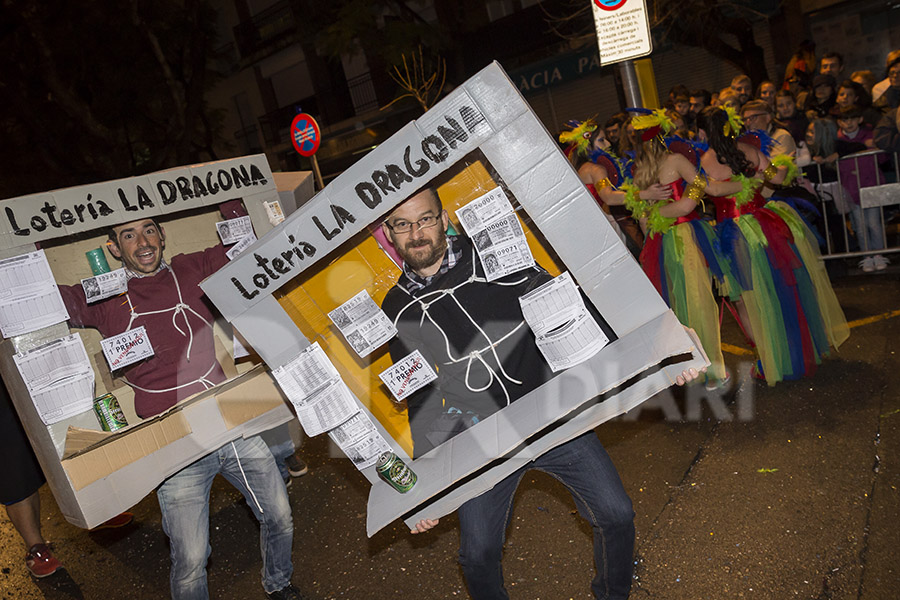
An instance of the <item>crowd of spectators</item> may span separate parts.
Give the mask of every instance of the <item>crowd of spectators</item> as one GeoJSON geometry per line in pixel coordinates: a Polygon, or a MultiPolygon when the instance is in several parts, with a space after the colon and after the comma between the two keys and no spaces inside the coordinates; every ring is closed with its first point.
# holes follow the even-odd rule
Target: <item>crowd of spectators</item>
{"type": "MultiPolygon", "coordinates": [[[[900,152],[900,123],[897,109],[900,104],[900,50],[889,52],[882,68],[845,73],[843,55],[828,51],[816,60],[814,43],[804,40],[790,60],[781,83],[765,80],[755,85],[748,75],[737,75],[727,87],[717,91],[690,89],[683,85],[673,86],[664,101],[666,112],[677,128],[676,135],[689,139],[696,137],[696,118],[706,105],[730,106],[740,113],[746,130],[764,131],[772,140],[771,153],[793,156],[803,175],[789,192],[824,207],[824,216],[808,214],[822,235],[824,251],[832,253],[857,252],[861,258],[859,267],[866,272],[884,269],[889,261],[877,251],[884,249],[883,220],[894,213],[883,213],[881,208],[861,208],[859,189],[897,180],[895,159],[888,153],[900,152]]],[[[635,145],[630,113],[622,112],[608,117],[603,127],[612,151],[625,158],[635,145]]]]}

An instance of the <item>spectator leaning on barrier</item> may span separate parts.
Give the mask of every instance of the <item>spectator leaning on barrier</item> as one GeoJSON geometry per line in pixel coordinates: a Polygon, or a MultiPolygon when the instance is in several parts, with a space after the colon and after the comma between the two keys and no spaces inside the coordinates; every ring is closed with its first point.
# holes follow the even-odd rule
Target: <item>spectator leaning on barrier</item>
{"type": "MultiPolygon", "coordinates": [[[[837,121],[839,128],[836,147],[838,153],[841,158],[838,163],[842,186],[849,196],[851,221],[859,249],[863,251],[876,251],[884,248],[884,239],[882,233],[881,211],[879,207],[862,208],[860,189],[885,183],[879,165],[880,155],[850,156],[875,148],[872,129],[863,123],[862,111],[858,106],[843,107],[837,121]]],[[[859,263],[859,267],[865,272],[885,269],[889,262],[881,253],[865,257],[859,263]]]]}
{"type": "Polygon", "coordinates": [[[804,171],[805,176],[814,183],[837,182],[836,165],[838,154],[836,149],[837,141],[837,124],[830,118],[820,118],[811,121],[807,129],[805,145],[806,152],[798,152],[797,164],[802,167],[809,165],[804,171]]]}

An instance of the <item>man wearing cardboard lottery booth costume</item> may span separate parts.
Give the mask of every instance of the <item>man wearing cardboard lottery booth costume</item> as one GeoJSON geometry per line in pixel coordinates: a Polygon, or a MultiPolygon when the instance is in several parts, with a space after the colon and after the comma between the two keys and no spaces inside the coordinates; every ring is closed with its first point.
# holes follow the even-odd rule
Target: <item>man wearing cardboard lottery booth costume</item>
{"type": "MultiPolygon", "coordinates": [[[[128,281],[128,293],[88,305],[81,286],[59,286],[73,325],[98,329],[105,338],[144,325],[155,355],[125,369],[125,378],[135,393],[135,411],[144,419],[166,411],[181,400],[224,381],[226,377],[215,356],[212,324],[215,318],[198,283],[229,262],[221,244],[199,252],[175,256],[169,265],[164,259],[165,231],[151,218],[112,227],[107,249],[124,264],[128,281]]],[[[263,558],[263,587],[272,598],[303,598],[291,584],[293,524],[286,488],[270,450],[259,436],[234,440],[198,460],[165,480],[157,490],[163,528],[171,543],[170,589],[173,599],[208,599],[206,565],[211,549],[209,545],[209,494],[212,481],[219,472],[242,493],[261,526],[260,546],[263,558]]]]}
{"type": "MultiPolygon", "coordinates": [[[[526,324],[517,298],[552,278],[542,268],[533,267],[488,283],[471,242],[462,236],[447,236],[448,216],[435,192],[426,187],[398,206],[384,221],[384,230],[404,262],[402,275],[383,300],[382,309],[396,325],[399,333],[390,343],[390,354],[395,363],[417,349],[438,373],[438,379],[407,398],[408,414],[416,458],[545,383],[553,374],[537,348],[531,331],[526,324]]],[[[528,469],[535,468],[552,474],[571,491],[580,514],[592,525],[596,573],[591,586],[596,598],[627,598],[631,584],[634,533],[632,505],[614,467],[595,434],[590,431],[541,455],[495,485],[492,489],[464,503],[458,510],[461,537],[459,558],[471,597],[480,600],[508,599],[501,568],[502,549],[517,484],[528,469]]],[[[421,533],[438,524],[438,520],[423,519],[411,533],[421,533]]],[[[697,377],[693,369],[677,377],[680,385],[697,377]]]]}

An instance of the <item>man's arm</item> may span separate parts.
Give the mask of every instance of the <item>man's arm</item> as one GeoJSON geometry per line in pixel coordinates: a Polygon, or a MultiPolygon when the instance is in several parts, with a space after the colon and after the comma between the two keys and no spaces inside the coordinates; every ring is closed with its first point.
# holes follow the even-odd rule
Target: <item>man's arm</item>
{"type": "Polygon", "coordinates": [[[75,285],[59,285],[58,287],[65,305],[69,314],[69,323],[74,326],[79,327],[98,327],[102,321],[101,312],[102,301],[96,304],[91,305],[87,304],[83,288],[79,283],[75,285]]]}
{"type": "Polygon", "coordinates": [[[202,272],[204,277],[208,277],[220,269],[229,262],[224,245],[220,243],[212,247],[206,249],[201,252],[200,263],[202,272]]]}

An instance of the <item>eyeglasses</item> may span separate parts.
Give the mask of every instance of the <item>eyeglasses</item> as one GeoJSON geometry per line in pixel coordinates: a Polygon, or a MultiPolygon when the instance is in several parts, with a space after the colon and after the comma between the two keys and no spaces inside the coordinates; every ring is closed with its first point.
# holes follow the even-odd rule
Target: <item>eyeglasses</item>
{"type": "Polygon", "coordinates": [[[764,116],[768,113],[757,113],[759,114],[747,115],[743,116],[744,121],[764,116]]]}
{"type": "Polygon", "coordinates": [[[409,222],[405,220],[397,220],[392,224],[386,221],[385,223],[392,232],[401,234],[412,232],[414,224],[419,229],[425,229],[430,228],[436,225],[438,221],[438,217],[434,216],[426,216],[414,222],[409,222]]]}

